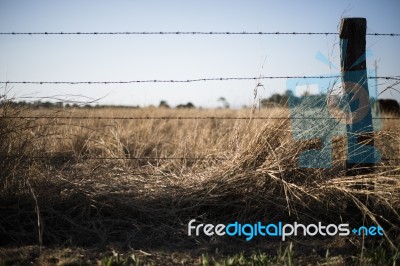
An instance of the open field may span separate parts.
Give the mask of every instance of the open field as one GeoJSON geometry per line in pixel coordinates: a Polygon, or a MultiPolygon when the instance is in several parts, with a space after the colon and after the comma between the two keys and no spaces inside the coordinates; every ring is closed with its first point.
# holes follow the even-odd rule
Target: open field
{"type": "MultiPolygon", "coordinates": [[[[336,137],[333,142],[334,167],[330,169],[306,169],[298,167],[299,153],[308,147],[318,145],[314,141],[297,142],[292,138],[287,110],[278,108],[257,110],[253,114],[250,110],[148,109],[76,109],[18,110],[3,105],[1,116],[46,116],[46,118],[0,119],[0,169],[0,209],[0,257],[5,265],[22,263],[77,265],[81,263],[95,263],[103,258],[105,264],[113,258],[112,250],[124,254],[117,265],[140,260],[145,264],[212,264],[216,261],[242,265],[253,262],[263,264],[311,264],[322,263],[342,265],[351,263],[372,264],[388,264],[399,263],[400,223],[400,160],[383,160],[377,164],[374,173],[366,175],[345,176],[346,142],[345,137],[336,137]],[[349,223],[355,226],[380,225],[385,229],[385,236],[308,237],[298,236],[285,240],[257,237],[248,242],[242,237],[187,236],[187,224],[191,219],[214,224],[238,221],[243,223],[266,222],[336,223],[349,223]],[[257,117],[279,117],[285,119],[257,119],[257,117]],[[149,119],[120,119],[124,118],[146,117],[149,119]],[[247,119],[218,119],[218,117],[241,118],[247,119]],[[69,117],[84,117],[93,119],[73,119],[69,117]]],[[[385,159],[400,159],[400,126],[398,120],[383,120],[383,130],[375,134],[375,143],[385,159]]]]}

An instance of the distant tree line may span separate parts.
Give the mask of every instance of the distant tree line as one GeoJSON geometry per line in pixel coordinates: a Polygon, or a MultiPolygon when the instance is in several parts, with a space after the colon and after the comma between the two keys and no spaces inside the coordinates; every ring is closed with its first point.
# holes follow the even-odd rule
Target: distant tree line
{"type": "MultiPolygon", "coordinates": [[[[326,106],[327,102],[327,94],[322,93],[320,94],[310,94],[306,92],[300,97],[294,95],[292,91],[288,90],[283,94],[278,94],[276,93],[267,98],[262,99],[260,102],[261,107],[265,108],[270,107],[287,107],[289,103],[293,106],[295,106],[301,103],[303,104],[306,103],[309,107],[318,108],[326,106]]],[[[379,99],[375,101],[377,99],[371,98],[371,102],[373,102],[372,108],[376,111],[377,104],[382,112],[391,113],[396,115],[400,115],[400,106],[398,102],[394,99],[379,99]]],[[[329,98],[330,103],[340,105],[340,95],[330,95],[329,98]]]]}
{"type": "MultiPolygon", "coordinates": [[[[196,108],[195,105],[190,102],[189,102],[185,104],[180,104],[176,106],[176,108],[181,109],[189,109],[196,108]]],[[[161,108],[171,108],[167,102],[163,100],[161,101],[160,102],[160,103],[158,107],[161,108]]]]}
{"type": "Polygon", "coordinates": [[[276,93],[272,95],[268,98],[261,99],[260,103],[261,107],[284,107],[288,106],[290,100],[291,105],[297,105],[305,101],[310,102],[312,102],[315,107],[318,107],[315,105],[320,105],[322,106],[325,102],[327,95],[325,94],[310,94],[306,92],[301,96],[299,97],[293,94],[293,92],[289,90],[285,91],[285,93],[281,94],[276,93]]]}
{"type": "MultiPolygon", "coordinates": [[[[42,101],[35,101],[31,102],[21,101],[17,101],[4,100],[0,102],[0,107],[7,105],[8,107],[17,108],[45,109],[73,108],[91,108],[95,109],[108,108],[125,108],[129,109],[134,108],[134,109],[141,108],[138,106],[113,105],[102,105],[98,104],[96,105],[92,105],[84,103],[73,103],[42,101]]],[[[187,109],[196,108],[194,104],[190,102],[184,104],[180,104],[175,107],[179,109],[185,108],[187,109]]],[[[158,107],[161,108],[171,108],[166,101],[162,100],[158,107]]]]}
{"type": "Polygon", "coordinates": [[[16,102],[7,100],[8,101],[0,101],[0,107],[1,107],[5,105],[16,108],[21,107],[36,109],[67,108],[139,108],[139,106],[133,106],[113,105],[93,105],[82,103],[73,103],[57,102],[43,101],[45,102],[39,101],[35,101],[31,102],[21,101],[16,102]]]}

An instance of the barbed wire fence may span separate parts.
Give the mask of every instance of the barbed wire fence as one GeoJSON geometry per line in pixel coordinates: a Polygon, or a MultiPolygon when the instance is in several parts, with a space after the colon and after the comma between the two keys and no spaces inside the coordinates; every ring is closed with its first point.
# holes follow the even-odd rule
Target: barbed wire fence
{"type": "MultiPolygon", "coordinates": [[[[0,35],[7,36],[7,35],[16,36],[26,35],[31,36],[39,35],[50,36],[75,35],[80,36],[89,35],[93,36],[108,35],[208,35],[290,35],[294,36],[311,35],[337,35],[340,33],[334,32],[257,32],[235,31],[152,31],[126,31],[124,32],[0,32],[0,35]]],[[[131,80],[121,81],[0,81],[0,84],[9,85],[16,84],[53,85],[99,85],[145,83],[189,83],[198,82],[221,81],[265,80],[270,79],[320,79],[341,78],[341,76],[298,76],[269,76],[247,77],[218,77],[172,80],[164,79],[131,80]]],[[[1,116],[0,120],[9,119],[59,119],[94,120],[194,120],[274,120],[297,119],[336,119],[334,118],[327,118],[288,117],[240,117],[206,116],[158,116],[126,117],[85,116],[84,116],[1,116]]],[[[200,161],[224,161],[228,158],[208,156],[209,157],[85,157],[84,160],[119,160],[142,161],[150,162],[151,161],[173,160],[200,161]]],[[[59,156],[32,156],[24,159],[35,160],[42,159],[46,160],[51,159],[60,159],[67,160],[78,159],[67,156],[59,156]]],[[[385,80],[400,81],[400,75],[395,76],[371,76],[367,79],[380,79],[385,80]]],[[[400,33],[366,33],[367,36],[400,37],[400,33]]],[[[21,158],[21,155],[0,155],[0,158],[21,158]]],[[[372,119],[393,120],[400,120],[400,117],[383,117],[372,119]]],[[[136,172],[132,174],[155,175],[165,176],[165,174],[158,174],[142,172],[136,172]]],[[[381,158],[382,161],[400,161],[400,158],[381,158]]]]}

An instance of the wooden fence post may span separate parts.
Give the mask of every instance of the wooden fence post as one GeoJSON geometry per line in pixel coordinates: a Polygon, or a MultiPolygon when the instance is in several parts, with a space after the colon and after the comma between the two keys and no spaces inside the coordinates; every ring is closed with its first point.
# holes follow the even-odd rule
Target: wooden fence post
{"type": "Polygon", "coordinates": [[[349,110],[346,123],[348,145],[347,150],[346,175],[368,174],[373,172],[375,162],[373,130],[371,109],[368,88],[368,83],[365,52],[366,46],[366,29],[367,23],[365,18],[345,18],[341,19],[340,36],[342,82],[344,90],[344,94],[348,101],[349,105],[349,110]]]}

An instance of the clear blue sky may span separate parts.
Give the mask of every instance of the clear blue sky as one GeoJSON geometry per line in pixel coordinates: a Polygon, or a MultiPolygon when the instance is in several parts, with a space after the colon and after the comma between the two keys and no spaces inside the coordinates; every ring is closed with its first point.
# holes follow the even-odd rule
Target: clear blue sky
{"type": "MultiPolygon", "coordinates": [[[[336,71],[315,58],[317,52],[331,56],[332,63],[339,67],[338,36],[199,36],[146,36],[140,35],[114,36],[16,36],[2,35],[0,39],[0,81],[84,81],[166,79],[187,79],[217,77],[251,77],[260,75],[273,76],[300,75],[319,75],[332,73],[336,71]]],[[[400,33],[400,2],[395,0],[389,1],[241,1],[234,0],[215,1],[162,1],[137,1],[71,0],[67,1],[41,0],[0,0],[0,32],[41,32],[48,31],[79,32],[92,31],[227,31],[336,32],[341,16],[367,17],[368,33],[400,33]]],[[[17,96],[83,95],[94,98],[105,96],[100,102],[109,104],[140,105],[158,104],[163,99],[173,106],[180,103],[193,102],[196,106],[213,107],[218,105],[217,99],[222,96],[233,106],[251,105],[255,81],[215,81],[184,84],[73,85],[12,85],[12,92],[17,96]]],[[[378,60],[378,74],[382,76],[400,75],[400,37],[381,37],[367,36],[367,46],[373,54],[367,61],[367,67],[372,68],[374,60],[378,60]]],[[[257,96],[268,97],[272,93],[285,91],[286,80],[264,80],[257,96]]],[[[400,98],[398,92],[381,96],[400,98]]],[[[390,83],[384,83],[378,89],[383,90],[390,83]]]]}

